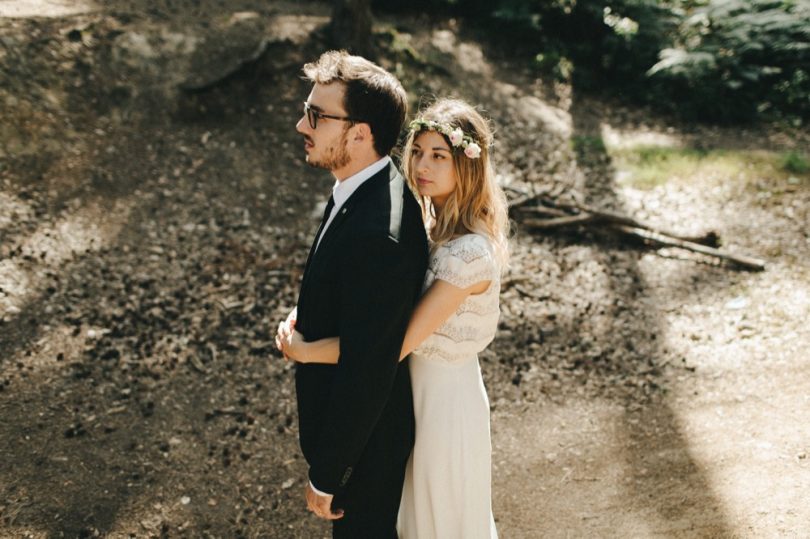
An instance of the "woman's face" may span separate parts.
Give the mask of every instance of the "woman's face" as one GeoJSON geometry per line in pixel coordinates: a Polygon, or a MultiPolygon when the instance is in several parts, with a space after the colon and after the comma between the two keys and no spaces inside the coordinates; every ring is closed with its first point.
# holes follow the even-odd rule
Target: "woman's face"
{"type": "Polygon", "coordinates": [[[452,152],[450,147],[442,135],[434,131],[426,131],[419,134],[414,140],[410,157],[410,167],[420,195],[430,197],[434,205],[438,208],[442,207],[451,193],[455,190],[457,181],[452,152]]]}

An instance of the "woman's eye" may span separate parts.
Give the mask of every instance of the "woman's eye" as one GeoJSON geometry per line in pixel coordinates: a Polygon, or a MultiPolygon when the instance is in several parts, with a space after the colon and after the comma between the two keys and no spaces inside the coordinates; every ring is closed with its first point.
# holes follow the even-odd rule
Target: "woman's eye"
{"type": "Polygon", "coordinates": [[[443,159],[446,157],[442,154],[435,153],[434,155],[434,159],[443,159]]]}

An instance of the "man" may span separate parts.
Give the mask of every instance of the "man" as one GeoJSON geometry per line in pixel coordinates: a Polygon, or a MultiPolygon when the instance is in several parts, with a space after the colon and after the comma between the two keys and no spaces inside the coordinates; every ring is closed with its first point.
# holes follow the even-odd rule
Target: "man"
{"type": "Polygon", "coordinates": [[[304,67],[304,73],[314,84],[295,129],[303,135],[308,164],[329,170],[337,180],[322,223],[311,248],[299,294],[295,327],[308,342],[327,337],[340,337],[340,358],[337,365],[296,364],[296,380],[301,448],[310,467],[306,496],[309,509],[319,516],[333,521],[334,538],[396,538],[395,526],[407,460],[413,444],[414,420],[408,361],[398,361],[405,330],[419,296],[427,265],[428,247],[418,203],[388,155],[398,139],[407,111],[406,95],[397,78],[364,58],[332,50],[304,67]]]}

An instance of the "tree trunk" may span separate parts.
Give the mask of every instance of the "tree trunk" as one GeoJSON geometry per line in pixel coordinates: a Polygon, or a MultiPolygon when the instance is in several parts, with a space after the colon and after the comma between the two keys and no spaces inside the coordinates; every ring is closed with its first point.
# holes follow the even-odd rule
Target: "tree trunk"
{"type": "Polygon", "coordinates": [[[334,0],[331,23],[329,27],[329,36],[334,46],[340,48],[345,49],[354,54],[369,57],[372,53],[371,37],[372,21],[372,16],[370,4],[370,0],[334,0]]]}

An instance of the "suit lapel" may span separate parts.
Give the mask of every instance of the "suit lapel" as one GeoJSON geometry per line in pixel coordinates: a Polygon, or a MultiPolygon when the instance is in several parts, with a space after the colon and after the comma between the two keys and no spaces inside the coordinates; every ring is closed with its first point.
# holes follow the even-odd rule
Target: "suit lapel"
{"type": "Polygon", "coordinates": [[[316,283],[312,281],[312,272],[315,265],[324,263],[324,256],[327,256],[329,244],[341,238],[336,233],[341,229],[352,214],[357,211],[364,211],[361,202],[377,189],[384,189],[390,191],[389,185],[397,183],[397,178],[402,182],[401,177],[397,169],[393,164],[389,164],[387,168],[384,168],[361,185],[357,189],[342,206],[325,232],[317,249],[315,247],[317,239],[321,232],[320,228],[311,248],[305,267],[298,298],[300,329],[305,332],[309,319],[307,315],[313,301],[317,301],[313,294],[317,294],[317,288],[316,283]]]}
{"type": "Polygon", "coordinates": [[[345,221],[347,217],[350,213],[353,205],[352,202],[354,196],[353,194],[339,210],[337,214],[328,227],[321,240],[320,245],[314,255],[317,256],[317,252],[323,249],[324,246],[329,243],[330,240],[345,221]]]}
{"type": "Polygon", "coordinates": [[[387,181],[392,173],[396,172],[396,168],[391,164],[387,166],[359,186],[339,210],[337,214],[326,230],[317,251],[311,256],[316,256],[335,235],[341,226],[349,217],[360,202],[373,191],[375,185],[380,182],[387,181]]]}

